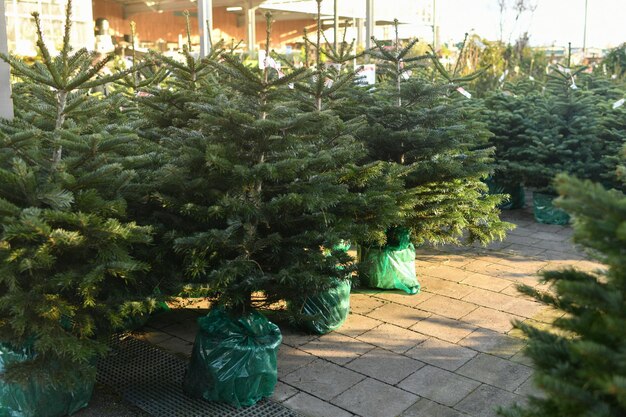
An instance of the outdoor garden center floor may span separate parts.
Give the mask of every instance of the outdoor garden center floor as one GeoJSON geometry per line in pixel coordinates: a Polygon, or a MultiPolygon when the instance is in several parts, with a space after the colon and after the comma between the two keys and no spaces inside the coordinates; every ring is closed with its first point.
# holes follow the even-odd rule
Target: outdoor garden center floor
{"type": "MultiPolygon", "coordinates": [[[[273,399],[306,416],[343,417],[353,416],[372,417],[458,417],[463,416],[488,417],[497,415],[494,408],[524,401],[526,395],[533,393],[531,363],[520,353],[525,342],[511,324],[514,318],[545,327],[557,317],[555,313],[519,294],[514,287],[518,282],[540,287],[537,271],[572,266],[586,270],[602,267],[585,259],[570,241],[572,231],[570,227],[536,224],[528,209],[503,212],[503,218],[518,225],[503,242],[484,247],[443,247],[418,250],[416,264],[423,292],[412,296],[393,291],[355,291],[351,297],[351,315],[338,331],[322,336],[312,336],[282,326],[284,339],[279,352],[278,365],[279,381],[273,399]]],[[[202,313],[201,305],[191,305],[186,310],[172,311],[156,318],[137,336],[167,350],[185,355],[190,355],[196,331],[195,319],[202,313]]]]}

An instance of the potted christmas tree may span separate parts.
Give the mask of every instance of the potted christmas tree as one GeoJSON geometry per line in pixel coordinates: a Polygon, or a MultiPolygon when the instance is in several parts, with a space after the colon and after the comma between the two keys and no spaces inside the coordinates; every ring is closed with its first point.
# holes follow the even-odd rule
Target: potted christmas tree
{"type": "MultiPolygon", "coordinates": [[[[258,310],[283,300],[294,300],[297,296],[318,294],[335,287],[337,281],[345,282],[350,260],[346,252],[322,249],[334,247],[346,237],[353,221],[335,209],[345,198],[347,187],[340,180],[349,174],[354,152],[354,140],[335,124],[327,124],[334,116],[325,112],[302,111],[299,91],[290,85],[314,74],[303,68],[281,72],[269,58],[262,69],[248,67],[230,50],[206,61],[215,72],[214,82],[205,77],[206,85],[196,90],[195,102],[186,104],[197,115],[180,125],[163,130],[159,142],[168,156],[161,170],[171,184],[160,189],[156,200],[162,202],[161,215],[170,229],[165,235],[171,241],[181,265],[181,278],[186,281],[185,291],[189,294],[206,296],[211,303],[210,313],[199,320],[200,327],[183,387],[190,396],[246,407],[271,394],[277,379],[276,354],[281,337],[278,327],[266,319],[258,310]]],[[[270,58],[269,22],[265,56],[270,58]]]]}
{"type": "Polygon", "coordinates": [[[373,38],[376,48],[369,53],[377,59],[381,82],[374,91],[368,91],[372,98],[362,107],[367,118],[367,125],[357,133],[367,148],[369,159],[389,162],[406,169],[403,191],[397,195],[395,224],[386,231],[387,246],[374,245],[370,242],[361,242],[360,277],[362,281],[378,288],[399,288],[411,293],[420,291],[414,271],[415,253],[411,243],[457,243],[465,231],[469,241],[477,240],[484,243],[503,236],[509,225],[501,221],[496,206],[503,197],[484,195],[485,187],[481,180],[492,170],[491,150],[479,148],[490,136],[483,124],[468,116],[461,106],[457,106],[450,93],[456,85],[431,81],[424,70],[425,57],[411,54],[417,39],[401,46],[396,30],[396,41],[390,46],[373,38]]]}
{"type": "Polygon", "coordinates": [[[89,94],[90,89],[123,77],[125,73],[97,78],[98,72],[109,62],[109,56],[98,62],[95,55],[83,49],[73,52],[70,47],[71,2],[69,0],[62,48],[59,55],[53,58],[43,40],[41,23],[38,14],[34,15],[42,61],[30,66],[14,57],[2,56],[21,82],[15,86],[16,117],[14,121],[0,121],[0,296],[0,341],[2,377],[0,381],[0,414],[27,417],[55,417],[74,412],[89,402],[95,377],[94,361],[106,351],[106,342],[114,329],[122,327],[129,317],[142,314],[154,307],[155,301],[141,295],[149,292],[143,279],[148,266],[135,258],[136,249],[150,242],[150,228],[139,226],[127,218],[123,191],[136,180],[134,172],[126,167],[135,136],[123,126],[108,123],[104,115],[110,110],[111,102],[89,94]]]}
{"type": "Polygon", "coordinates": [[[553,224],[567,224],[570,218],[565,212],[553,206],[552,201],[556,195],[552,182],[556,175],[563,172],[575,175],[582,179],[600,180],[607,170],[603,159],[605,154],[611,154],[607,147],[610,143],[600,139],[602,132],[599,97],[592,92],[579,88],[575,82],[576,76],[583,71],[584,67],[573,69],[566,67],[561,69],[554,68],[546,86],[546,92],[534,103],[533,110],[527,121],[527,134],[531,139],[525,151],[518,156],[518,160],[523,166],[526,185],[536,188],[533,193],[534,215],[537,222],[553,224]]]}

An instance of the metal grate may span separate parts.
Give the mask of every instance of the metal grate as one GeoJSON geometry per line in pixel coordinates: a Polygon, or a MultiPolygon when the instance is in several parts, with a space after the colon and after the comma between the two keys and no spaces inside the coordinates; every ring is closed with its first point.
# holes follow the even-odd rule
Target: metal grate
{"type": "Polygon", "coordinates": [[[144,342],[131,337],[114,339],[111,346],[112,352],[98,364],[98,382],[117,390],[126,400],[156,417],[301,417],[297,413],[267,399],[261,401],[254,406],[237,409],[229,405],[189,398],[182,392],[182,383],[187,364],[186,361],[144,342]]]}

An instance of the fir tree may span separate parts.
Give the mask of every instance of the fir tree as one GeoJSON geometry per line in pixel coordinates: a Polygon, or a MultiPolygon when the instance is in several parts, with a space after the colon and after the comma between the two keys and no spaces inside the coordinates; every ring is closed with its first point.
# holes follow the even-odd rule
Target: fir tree
{"type": "Polygon", "coordinates": [[[567,67],[562,69],[554,68],[546,86],[546,92],[533,103],[533,111],[527,119],[527,134],[530,140],[527,149],[519,155],[518,161],[525,169],[525,183],[549,194],[554,194],[552,182],[557,174],[563,172],[594,181],[606,181],[615,170],[615,161],[611,162],[607,155],[616,155],[624,142],[621,137],[608,133],[603,125],[603,121],[609,122],[609,115],[603,116],[601,112],[604,99],[592,91],[586,90],[578,86],[575,81],[578,75],[585,69],[584,67],[573,69],[567,67]]]}
{"type": "Polygon", "coordinates": [[[371,93],[372,97],[365,109],[368,126],[357,133],[367,146],[369,159],[393,162],[410,170],[405,179],[405,190],[400,196],[395,226],[408,227],[415,242],[456,243],[465,231],[469,241],[477,240],[483,243],[502,237],[508,225],[500,221],[495,207],[502,197],[484,195],[485,187],[481,181],[492,169],[491,150],[476,150],[490,136],[483,124],[470,117],[450,97],[453,85],[433,83],[422,76],[425,56],[414,56],[411,52],[417,40],[401,46],[396,34],[396,42],[390,47],[373,38],[376,48],[369,53],[376,59],[383,75],[381,84],[371,93]]]}
{"type": "MultiPolygon", "coordinates": [[[[172,130],[165,141],[173,152],[172,163],[163,169],[177,173],[179,191],[173,190],[164,201],[169,214],[181,221],[170,232],[175,249],[183,261],[185,278],[189,283],[188,294],[202,295],[236,313],[244,313],[260,305],[253,303],[252,294],[261,290],[265,295],[265,304],[330,287],[335,278],[345,278],[345,273],[338,270],[337,265],[348,267],[349,258],[342,251],[332,251],[329,257],[320,249],[330,248],[350,236],[353,218],[339,216],[335,210],[347,192],[347,187],[338,180],[351,172],[342,166],[349,163],[355,151],[346,126],[327,112],[314,105],[306,111],[301,110],[301,93],[290,85],[314,75],[305,68],[291,70],[282,75],[273,64],[261,69],[248,67],[234,53],[226,52],[207,62],[217,71],[219,85],[200,91],[197,102],[190,105],[197,114],[197,120],[190,120],[187,128],[172,130]]],[[[266,51],[269,57],[269,22],[266,51]]]]}
{"type": "Polygon", "coordinates": [[[2,56],[11,66],[15,75],[23,81],[15,90],[17,116],[14,122],[2,121],[0,125],[0,291],[0,341],[17,349],[30,345],[37,354],[34,359],[7,367],[6,379],[19,382],[40,378],[59,387],[76,382],[76,372],[89,379],[94,378],[93,360],[106,349],[105,341],[113,329],[123,327],[125,318],[148,311],[155,303],[146,296],[152,289],[144,287],[143,274],[149,267],[134,257],[135,249],[150,242],[150,228],[139,226],[127,219],[123,190],[136,179],[134,172],[125,167],[130,144],[136,137],[123,126],[109,125],[105,116],[111,103],[88,94],[91,89],[127,75],[122,73],[95,78],[111,57],[95,62],[96,55],[83,49],[72,52],[70,46],[71,0],[68,4],[63,46],[58,57],[52,57],[43,40],[39,15],[34,16],[43,62],[29,66],[14,57],[2,56]]]}
{"type": "Polygon", "coordinates": [[[544,280],[552,285],[553,292],[545,293],[526,286],[521,288],[523,292],[564,313],[553,325],[556,331],[542,330],[521,322],[515,323],[528,337],[528,345],[525,352],[535,364],[535,384],[545,392],[545,398],[531,398],[527,406],[507,410],[504,415],[512,417],[581,417],[585,416],[614,417],[626,415],[626,364],[623,356],[626,343],[626,248],[624,233],[626,226],[626,195],[616,190],[605,190],[601,185],[561,175],[557,180],[557,188],[561,196],[557,204],[574,216],[574,240],[588,249],[588,253],[607,266],[605,270],[586,272],[572,268],[559,271],[548,271],[543,274],[544,280]]]}

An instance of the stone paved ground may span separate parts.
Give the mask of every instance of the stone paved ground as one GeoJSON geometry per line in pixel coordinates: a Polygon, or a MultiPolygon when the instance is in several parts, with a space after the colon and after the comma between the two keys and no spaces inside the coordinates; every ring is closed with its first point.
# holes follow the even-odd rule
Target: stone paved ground
{"type": "MultiPolygon", "coordinates": [[[[571,227],[536,224],[528,211],[504,212],[503,218],[518,225],[504,241],[486,247],[443,247],[418,250],[416,264],[423,291],[414,297],[393,291],[357,291],[351,295],[352,311],[345,324],[336,332],[322,336],[311,336],[286,327],[282,329],[284,338],[279,354],[279,379],[274,399],[305,415],[315,417],[458,417],[462,416],[489,417],[497,415],[494,408],[524,401],[527,395],[536,392],[532,384],[532,366],[521,353],[524,341],[510,321],[519,320],[546,327],[558,314],[519,294],[515,287],[518,282],[541,288],[536,272],[571,265],[583,269],[597,269],[599,265],[586,260],[570,242],[571,227]]],[[[164,316],[152,322],[141,337],[164,348],[186,356],[190,354],[196,330],[194,308],[207,307],[201,303],[186,310],[164,316]]]]}

